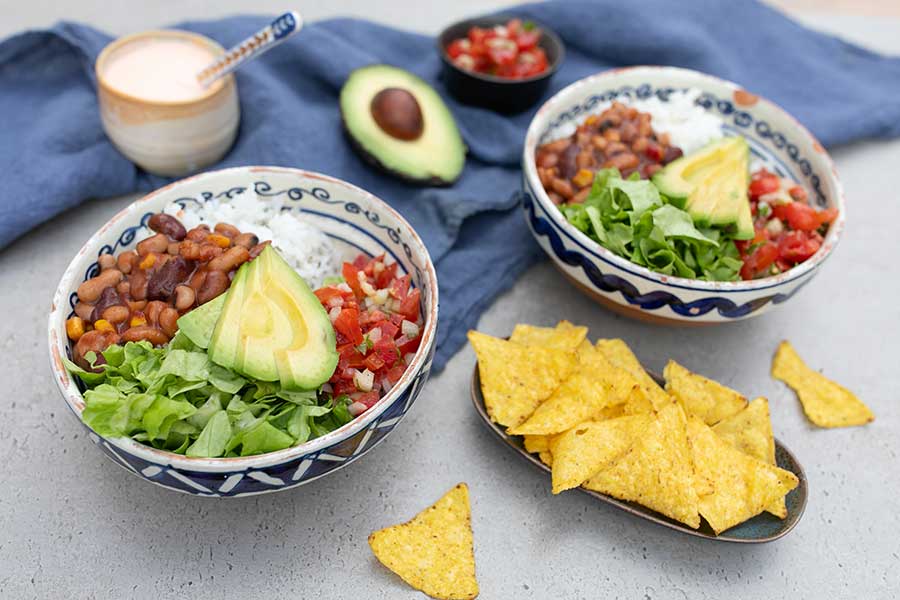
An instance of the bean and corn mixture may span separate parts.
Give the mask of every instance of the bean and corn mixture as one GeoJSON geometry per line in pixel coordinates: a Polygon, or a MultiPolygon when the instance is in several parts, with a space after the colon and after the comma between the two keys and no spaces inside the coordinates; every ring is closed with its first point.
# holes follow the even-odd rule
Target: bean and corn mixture
{"type": "Polygon", "coordinates": [[[146,340],[156,346],[165,345],[178,330],[177,321],[180,316],[220,295],[227,290],[236,271],[242,264],[256,257],[270,241],[261,242],[255,234],[241,231],[227,223],[217,223],[212,231],[205,223],[187,231],[180,221],[171,215],[160,213],[149,218],[148,225],[156,234],[138,242],[134,250],[124,251],[117,256],[102,254],[99,258],[100,273],[82,283],[77,290],[78,302],[74,308],[75,315],[66,321],[66,334],[74,343],[74,361],[86,370],[91,367],[84,356],[93,351],[102,362],[101,352],[114,344],[146,340]]]}
{"type": "Polygon", "coordinates": [[[628,178],[633,172],[638,172],[642,178],[648,178],[665,165],[682,156],[682,150],[671,144],[668,133],[655,133],[651,126],[651,115],[614,101],[611,106],[598,115],[591,115],[570,136],[539,146],[536,151],[536,164],[540,181],[554,204],[582,203],[590,192],[596,170],[607,168],[618,168],[623,178],[628,178]]]}

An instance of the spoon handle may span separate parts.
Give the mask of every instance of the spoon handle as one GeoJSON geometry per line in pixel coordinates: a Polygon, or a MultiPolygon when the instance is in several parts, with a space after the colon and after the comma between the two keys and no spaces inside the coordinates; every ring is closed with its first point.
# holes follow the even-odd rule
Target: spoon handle
{"type": "Polygon", "coordinates": [[[201,85],[207,87],[215,81],[233,71],[245,62],[259,56],[292,35],[300,31],[303,25],[303,19],[297,11],[289,11],[279,16],[268,25],[228,50],[196,75],[201,85]]]}

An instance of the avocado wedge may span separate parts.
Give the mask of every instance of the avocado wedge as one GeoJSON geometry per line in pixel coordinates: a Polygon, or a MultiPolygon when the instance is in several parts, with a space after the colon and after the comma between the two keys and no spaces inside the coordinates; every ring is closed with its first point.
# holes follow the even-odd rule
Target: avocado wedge
{"type": "Polygon", "coordinates": [[[453,116],[437,92],[422,79],[404,70],[389,65],[371,65],[353,71],[342,88],[340,96],[340,108],[344,128],[351,142],[365,160],[393,175],[411,182],[429,185],[451,185],[460,177],[465,161],[465,147],[453,116]]]}
{"type": "Polygon", "coordinates": [[[314,390],[330,378],[338,362],[334,329],[324,308],[305,282],[271,246],[267,246],[258,257],[239,269],[225,297],[224,304],[209,343],[209,356],[213,362],[260,381],[281,381],[282,388],[290,390],[314,390]]]}
{"type": "Polygon", "coordinates": [[[752,239],[754,234],[748,194],[749,176],[749,146],[742,136],[721,138],[689,155],[684,156],[670,163],[652,177],[653,183],[672,203],[687,210],[697,225],[734,228],[735,239],[752,239]]]}

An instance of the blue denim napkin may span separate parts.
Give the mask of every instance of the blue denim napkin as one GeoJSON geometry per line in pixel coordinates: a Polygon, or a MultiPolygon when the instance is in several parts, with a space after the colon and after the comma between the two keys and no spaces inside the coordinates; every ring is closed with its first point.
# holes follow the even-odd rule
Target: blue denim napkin
{"type": "MultiPolygon", "coordinates": [[[[444,92],[438,77],[440,63],[432,38],[358,20],[338,19],[308,24],[301,34],[237,72],[243,117],[238,142],[218,167],[255,164],[294,166],[331,174],[368,189],[397,208],[422,235],[438,268],[442,305],[435,367],[440,369],[458,349],[484,309],[541,255],[511,197],[518,187],[521,145],[532,112],[509,117],[448,101],[470,150],[462,180],[449,189],[414,187],[374,172],[354,153],[341,133],[337,95],[350,70],[374,62],[392,63],[411,70],[444,92]]],[[[779,103],[805,123],[824,144],[832,145],[866,137],[889,137],[900,133],[900,59],[881,56],[830,36],[810,31],[757,1],[649,0],[641,3],[600,0],[524,5],[504,12],[541,21],[561,35],[569,52],[547,95],[584,76],[616,66],[640,64],[676,65],[705,71],[736,82],[779,103]]],[[[101,130],[91,66],[110,37],[83,24],[61,23],[49,30],[25,32],[0,42],[0,171],[5,179],[0,210],[0,248],[43,221],[90,198],[150,190],[166,182],[140,171],[113,148],[101,130]]],[[[176,27],[200,32],[229,47],[268,21],[262,17],[236,17],[216,21],[182,23],[176,27]]]]}

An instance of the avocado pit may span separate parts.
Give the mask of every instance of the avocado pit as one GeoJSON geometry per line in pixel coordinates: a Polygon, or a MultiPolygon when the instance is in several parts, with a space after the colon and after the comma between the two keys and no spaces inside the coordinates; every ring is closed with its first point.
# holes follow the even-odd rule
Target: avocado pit
{"type": "Polygon", "coordinates": [[[380,129],[390,136],[405,141],[412,141],[420,138],[424,130],[424,121],[421,107],[413,94],[404,89],[396,87],[391,87],[380,90],[373,98],[370,105],[370,110],[373,118],[380,129]]]}

